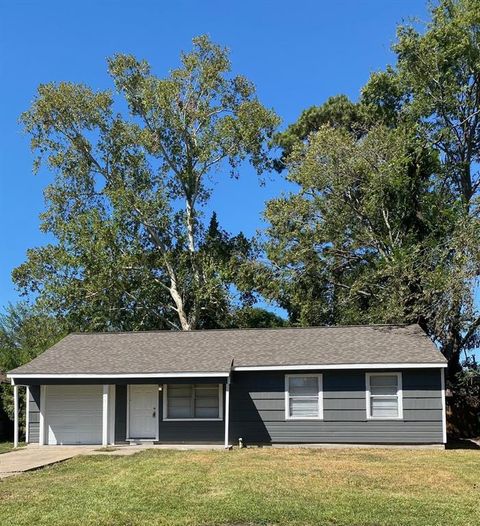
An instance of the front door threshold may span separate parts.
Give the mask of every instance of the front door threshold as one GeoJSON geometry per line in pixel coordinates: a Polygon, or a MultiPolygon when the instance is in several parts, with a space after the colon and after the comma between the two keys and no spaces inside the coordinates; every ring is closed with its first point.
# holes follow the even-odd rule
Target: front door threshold
{"type": "Polygon", "coordinates": [[[129,442],[130,445],[154,445],[154,444],[156,441],[157,440],[153,438],[151,439],[145,439],[141,438],[143,439],[128,439],[127,442],[129,442]]]}

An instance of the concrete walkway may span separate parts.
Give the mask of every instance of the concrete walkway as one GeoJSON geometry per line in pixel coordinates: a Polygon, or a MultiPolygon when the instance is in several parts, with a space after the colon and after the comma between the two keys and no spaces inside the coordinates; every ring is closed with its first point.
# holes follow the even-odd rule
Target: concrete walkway
{"type": "Polygon", "coordinates": [[[44,447],[32,445],[5,453],[0,455],[0,479],[8,477],[16,474],[35,469],[66,460],[81,454],[89,454],[96,449],[98,449],[98,446],[66,446],[44,447]]]}

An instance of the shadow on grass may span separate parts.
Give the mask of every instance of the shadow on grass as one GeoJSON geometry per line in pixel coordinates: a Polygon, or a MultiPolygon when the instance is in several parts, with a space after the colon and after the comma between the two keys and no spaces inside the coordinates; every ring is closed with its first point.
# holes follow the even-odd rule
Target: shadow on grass
{"type": "Polygon", "coordinates": [[[480,450],[480,440],[476,439],[464,438],[465,439],[459,438],[454,439],[450,439],[446,445],[446,449],[452,450],[453,449],[457,449],[480,450]]]}

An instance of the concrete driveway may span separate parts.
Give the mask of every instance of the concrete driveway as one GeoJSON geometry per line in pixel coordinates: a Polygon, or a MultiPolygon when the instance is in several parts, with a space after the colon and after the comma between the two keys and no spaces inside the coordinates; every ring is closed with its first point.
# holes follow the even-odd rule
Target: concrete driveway
{"type": "Polygon", "coordinates": [[[88,454],[99,448],[99,446],[41,446],[29,445],[29,446],[6,453],[0,455],[0,479],[5,478],[23,472],[43,467],[47,465],[57,463],[82,454],[88,454]]]}

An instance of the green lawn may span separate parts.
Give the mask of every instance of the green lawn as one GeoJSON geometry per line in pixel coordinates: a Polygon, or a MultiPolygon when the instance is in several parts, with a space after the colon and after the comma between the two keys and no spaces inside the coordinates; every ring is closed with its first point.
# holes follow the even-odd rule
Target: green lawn
{"type": "MultiPolygon", "coordinates": [[[[0,454],[8,452],[12,450],[13,448],[13,443],[11,442],[0,442],[0,454]]],[[[20,442],[19,447],[23,447],[25,444],[20,442]]]]}
{"type": "Polygon", "coordinates": [[[30,525],[129,525],[265,525],[406,526],[410,525],[475,526],[480,525],[480,452],[464,450],[389,450],[381,449],[359,450],[277,449],[266,448],[234,451],[183,451],[151,450],[127,457],[101,455],[76,458],[62,464],[0,481],[0,524],[30,525]]]}

